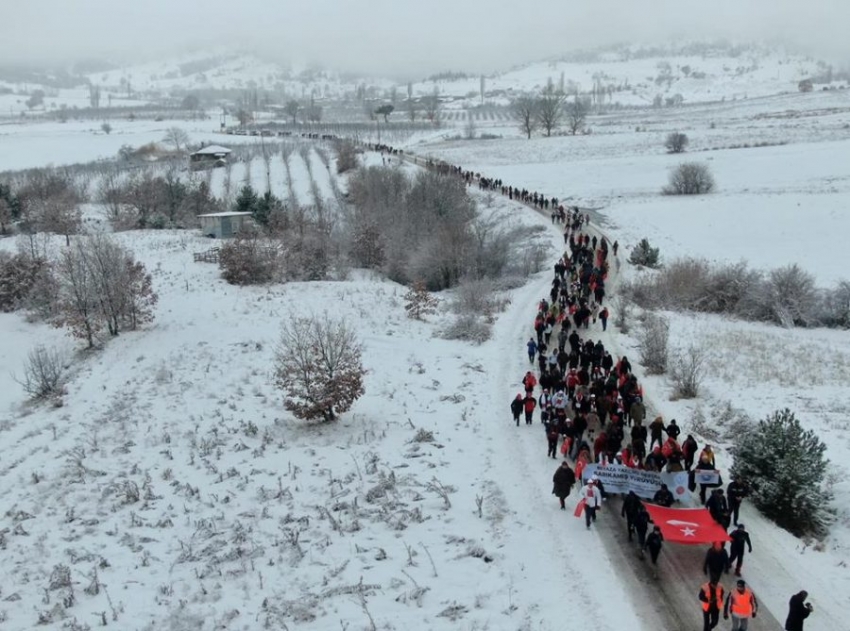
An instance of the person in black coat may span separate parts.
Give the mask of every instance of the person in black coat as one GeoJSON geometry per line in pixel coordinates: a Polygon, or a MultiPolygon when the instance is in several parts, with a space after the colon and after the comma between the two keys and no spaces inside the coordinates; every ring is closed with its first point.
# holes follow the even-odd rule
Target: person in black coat
{"type": "Polygon", "coordinates": [[[643,552],[646,542],[646,536],[650,521],[651,521],[650,516],[642,502],[639,506],[638,511],[634,519],[634,527],[637,535],[641,558],[643,558],[643,552]]]}
{"type": "Polygon", "coordinates": [[[668,508],[672,506],[675,500],[675,499],[672,493],[668,488],[666,484],[662,484],[660,489],[655,494],[653,498],[653,503],[668,508]]]}
{"type": "Polygon", "coordinates": [[[524,403],[522,394],[517,394],[515,398],[511,401],[510,407],[513,418],[517,426],[519,426],[521,416],[524,408],[524,403]]]}
{"type": "Polygon", "coordinates": [[[748,494],[748,490],[746,486],[739,477],[735,477],[730,483],[727,488],[727,497],[732,518],[732,523],[738,526],[740,506],[743,500],[748,494]]]}
{"type": "Polygon", "coordinates": [[[716,542],[708,550],[705,557],[703,569],[704,573],[710,577],[710,582],[718,583],[722,575],[729,567],[729,557],[723,542],[716,542]]]}
{"type": "Polygon", "coordinates": [[[653,577],[658,579],[657,560],[661,550],[663,542],[663,536],[661,533],[659,526],[654,526],[653,530],[646,539],[645,548],[649,550],[651,559],[653,566],[653,577]]]}
{"type": "Polygon", "coordinates": [[[553,476],[553,489],[552,493],[557,496],[560,502],[560,506],[561,510],[565,510],[565,498],[570,494],[572,487],[576,481],[575,475],[568,462],[564,460],[553,476]]]}
{"type": "Polygon", "coordinates": [[[633,491],[630,490],[623,502],[621,513],[621,516],[626,517],[629,542],[633,540],[634,522],[638,512],[641,507],[641,502],[639,498],[633,491]]]}
{"type": "Polygon", "coordinates": [[[678,436],[680,435],[681,431],[675,420],[673,418],[666,428],[665,431],[668,437],[675,439],[673,440],[678,440],[678,436]]]}
{"type": "Polygon", "coordinates": [[[789,611],[785,626],[785,631],[803,631],[804,620],[814,611],[811,603],[805,603],[808,594],[804,589],[790,598],[789,605],[789,611]]]}
{"type": "Polygon", "coordinates": [[[731,565],[737,561],[735,568],[735,575],[740,577],[744,554],[745,544],[748,548],[748,552],[752,554],[752,546],[749,534],[746,530],[744,524],[737,524],[737,528],[729,533],[731,539],[729,564],[731,565]]]}
{"type": "Polygon", "coordinates": [[[722,489],[715,489],[705,505],[714,520],[726,529],[728,529],[730,521],[729,510],[728,504],[726,498],[722,489]]]}

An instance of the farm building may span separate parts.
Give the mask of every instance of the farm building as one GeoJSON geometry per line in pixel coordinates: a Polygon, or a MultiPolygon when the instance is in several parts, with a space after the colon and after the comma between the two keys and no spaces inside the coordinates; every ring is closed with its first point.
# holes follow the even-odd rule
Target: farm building
{"type": "Polygon", "coordinates": [[[198,215],[201,225],[201,230],[204,235],[212,238],[231,238],[241,231],[253,227],[253,220],[250,212],[221,212],[198,215]]]}
{"type": "Polygon", "coordinates": [[[208,145],[189,155],[191,169],[199,169],[212,168],[225,165],[231,150],[225,147],[218,145],[208,145]]]}

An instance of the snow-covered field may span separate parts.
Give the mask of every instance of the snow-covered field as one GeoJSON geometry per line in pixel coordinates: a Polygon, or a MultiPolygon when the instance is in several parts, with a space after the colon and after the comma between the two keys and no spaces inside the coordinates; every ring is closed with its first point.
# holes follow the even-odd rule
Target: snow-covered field
{"type": "MultiPolygon", "coordinates": [[[[580,521],[560,512],[549,493],[552,469],[539,428],[512,427],[506,408],[527,365],[524,350],[536,301],[549,290],[548,271],[514,292],[488,343],[478,347],[437,338],[445,313],[419,324],[404,317],[403,287],[360,273],[345,281],[242,289],[224,284],[214,266],[192,262],[191,253],[209,247],[209,241],[191,233],[161,231],[117,234],[152,273],[160,297],[155,324],[140,332],[123,334],[95,353],[78,355],[62,408],[29,405],[11,373],[20,373],[27,353],[37,343],[77,348],[61,331],[25,321],[20,314],[0,314],[0,503],[0,629],[31,629],[44,614],[49,629],[74,628],[70,622],[127,629],[361,629],[465,629],[560,629],[565,622],[604,630],[660,627],[654,604],[641,601],[622,560],[580,521]],[[363,340],[367,393],[340,422],[327,426],[306,426],[284,412],[270,375],[279,322],[288,315],[327,312],[346,319],[363,340]],[[70,569],[71,588],[64,586],[60,564],[70,569]]],[[[501,124],[499,140],[423,142],[410,147],[524,187],[597,208],[604,232],[628,248],[647,236],[668,257],[687,254],[772,268],[795,261],[826,285],[847,274],[843,240],[848,232],[850,100],[846,92],[796,94],[591,118],[591,136],[525,139],[501,124]],[[719,184],[716,194],[692,200],[660,196],[669,168],[685,158],[708,162],[719,184]],[[692,140],[686,156],[667,156],[662,141],[671,130],[685,131],[692,140]],[[774,146],[728,148],[765,142],[774,146]]],[[[811,631],[842,630],[850,601],[849,389],[850,349],[846,332],[788,330],[715,318],[669,314],[673,346],[701,340],[711,349],[703,396],[693,403],[671,402],[664,378],[643,378],[651,405],[690,430],[698,413],[710,421],[725,417],[727,403],[756,419],[786,405],[826,439],[833,464],[838,520],[821,551],[790,536],[746,506],[742,510],[756,549],[747,559],[747,574],[764,604],[782,618],[789,594],[807,588],[817,609],[805,626],[811,631]]],[[[125,123],[106,136],[88,124],[2,126],[0,170],[113,156],[121,145],[160,140],[170,123],[125,123]]],[[[292,154],[293,185],[299,198],[309,200],[306,166],[298,150],[292,154]]],[[[511,212],[520,220],[548,226],[548,219],[500,199],[492,212],[511,212]]],[[[635,340],[608,330],[605,345],[636,358],[635,340]]],[[[332,193],[313,149],[307,155],[324,196],[332,193]]],[[[283,161],[274,160],[275,190],[285,191],[283,161]]],[[[721,468],[729,466],[723,432],[707,439],[721,446],[721,468]]],[[[192,140],[203,140],[206,121],[186,126],[192,140]]],[[[264,169],[254,161],[249,180],[262,189],[264,169]]],[[[245,181],[245,164],[233,166],[233,181],[245,181]]],[[[554,228],[547,233],[554,252],[561,238],[554,228]]],[[[214,190],[221,190],[223,170],[215,171],[214,190]]]]}

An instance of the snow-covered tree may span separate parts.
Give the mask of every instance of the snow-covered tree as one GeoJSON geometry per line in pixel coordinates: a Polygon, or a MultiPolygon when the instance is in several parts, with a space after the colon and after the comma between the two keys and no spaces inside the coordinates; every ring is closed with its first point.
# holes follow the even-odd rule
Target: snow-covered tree
{"type": "Polygon", "coordinates": [[[830,505],[832,494],[824,485],[828,462],[825,456],[826,446],[813,431],[803,429],[793,413],[788,408],[772,413],[749,431],[740,433],[733,449],[735,461],[731,471],[732,475],[743,480],[750,487],[752,503],[766,516],[796,536],[810,535],[825,536],[832,517],[830,505]]]}
{"type": "Polygon", "coordinates": [[[355,334],[343,321],[329,319],[327,314],[305,318],[292,315],[281,326],[281,337],[275,355],[275,384],[285,392],[284,406],[299,419],[333,421],[338,415],[347,411],[364,392],[363,379],[366,372],[362,364],[360,344],[355,334]]]}
{"type": "Polygon", "coordinates": [[[428,291],[425,282],[420,280],[415,282],[404,297],[405,303],[405,310],[410,318],[418,320],[422,320],[424,316],[436,313],[437,308],[439,304],[439,300],[428,291]]]}

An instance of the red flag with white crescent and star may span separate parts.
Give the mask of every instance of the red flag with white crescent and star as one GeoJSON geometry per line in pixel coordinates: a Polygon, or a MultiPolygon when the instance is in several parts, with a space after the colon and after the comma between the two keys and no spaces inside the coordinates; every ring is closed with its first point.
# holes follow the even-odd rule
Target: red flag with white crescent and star
{"type": "Polygon", "coordinates": [[[654,524],[660,527],[662,535],[666,541],[689,544],[703,544],[718,541],[730,541],[729,537],[724,528],[713,519],[707,508],[668,508],[648,503],[644,503],[654,524]]]}

